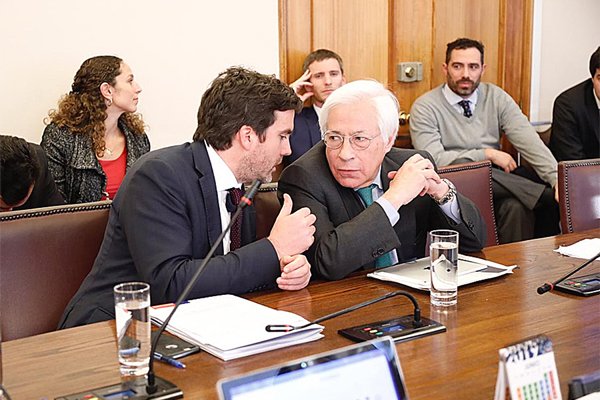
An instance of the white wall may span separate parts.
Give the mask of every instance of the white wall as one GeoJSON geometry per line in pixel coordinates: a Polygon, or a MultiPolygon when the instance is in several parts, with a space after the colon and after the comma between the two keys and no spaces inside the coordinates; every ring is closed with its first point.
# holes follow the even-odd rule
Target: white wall
{"type": "Polygon", "coordinates": [[[552,108],[554,100],[562,91],[590,77],[589,70],[589,60],[591,55],[600,45],[600,0],[535,0],[534,36],[531,99],[531,121],[552,121],[552,108]]]}
{"type": "MultiPolygon", "coordinates": [[[[279,74],[277,0],[238,0],[216,1],[190,0],[64,0],[50,1],[28,0],[0,0],[0,133],[22,136],[33,142],[39,142],[48,110],[55,107],[60,96],[69,91],[75,72],[86,58],[101,54],[117,54],[130,65],[143,88],[139,108],[145,119],[153,149],[190,140],[196,126],[196,113],[202,93],[219,72],[232,65],[244,65],[265,73],[279,74]]],[[[588,68],[589,55],[600,45],[600,0],[535,0],[534,42],[531,115],[531,121],[550,121],[553,99],[565,89],[589,77],[588,68]]]]}
{"type": "Polygon", "coordinates": [[[43,120],[50,108],[55,108],[59,97],[69,91],[75,73],[85,59],[100,54],[118,55],[129,64],[142,88],[138,110],[144,117],[153,149],[191,140],[196,127],[196,114],[202,93],[219,72],[232,65],[243,65],[268,74],[279,74],[278,37],[278,9],[276,0],[249,1],[245,0],[212,1],[192,0],[64,0],[50,1],[28,0],[0,0],[0,133],[20,136],[39,144],[44,127],[43,120]]]}

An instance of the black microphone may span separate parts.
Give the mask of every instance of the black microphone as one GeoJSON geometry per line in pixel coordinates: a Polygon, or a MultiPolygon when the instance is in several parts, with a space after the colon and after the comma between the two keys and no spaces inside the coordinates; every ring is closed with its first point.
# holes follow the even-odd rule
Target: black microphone
{"type": "Polygon", "coordinates": [[[235,212],[231,217],[230,222],[215,241],[200,266],[194,274],[187,285],[182,292],[176,302],[172,310],[168,316],[160,326],[152,342],[150,354],[149,370],[147,375],[148,379],[146,389],[148,394],[156,393],[158,386],[156,383],[156,377],[154,373],[153,365],[154,357],[152,356],[155,352],[159,339],[179,306],[187,297],[196,282],[206,267],[212,256],[221,243],[226,233],[230,230],[233,223],[245,207],[252,204],[252,200],[262,182],[258,179],[256,179],[242,197],[235,212]]]}
{"type": "Polygon", "coordinates": [[[537,293],[541,295],[554,289],[554,286],[576,273],[588,265],[599,257],[600,257],[600,252],[588,260],[583,264],[574,270],[563,277],[559,279],[553,283],[547,282],[537,288],[537,293]]]}
{"type": "Polygon", "coordinates": [[[417,301],[414,296],[407,292],[403,291],[396,291],[388,293],[385,295],[350,307],[324,316],[306,324],[299,326],[294,326],[287,324],[283,324],[279,325],[275,324],[270,324],[265,327],[266,331],[271,332],[290,332],[296,330],[305,328],[311,325],[316,324],[353,311],[395,296],[400,295],[406,296],[412,302],[414,307],[413,318],[413,327],[417,328],[421,327],[421,312],[417,301]]]}

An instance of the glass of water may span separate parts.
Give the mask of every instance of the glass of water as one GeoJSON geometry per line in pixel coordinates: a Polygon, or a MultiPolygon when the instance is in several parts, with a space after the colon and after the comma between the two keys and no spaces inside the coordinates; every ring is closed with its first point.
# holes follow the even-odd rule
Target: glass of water
{"type": "Polygon", "coordinates": [[[436,230],[429,232],[430,254],[430,301],[433,306],[444,307],[453,306],[457,304],[458,271],[458,252],[459,236],[458,232],[451,230],[436,230]]]}
{"type": "Polygon", "coordinates": [[[146,375],[149,368],[151,340],[151,328],[149,311],[150,307],[150,285],[142,282],[131,282],[117,285],[114,288],[115,311],[116,321],[116,334],[121,377],[125,379],[140,377],[146,375]]]}

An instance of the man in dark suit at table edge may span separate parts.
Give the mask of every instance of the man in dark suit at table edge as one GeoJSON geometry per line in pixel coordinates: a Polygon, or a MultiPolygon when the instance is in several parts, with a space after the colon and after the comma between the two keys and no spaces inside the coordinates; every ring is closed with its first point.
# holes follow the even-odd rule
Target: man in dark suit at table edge
{"type": "Polygon", "coordinates": [[[329,96],[323,107],[320,122],[325,139],[284,170],[279,182],[279,195],[290,194],[296,208],[307,207],[317,216],[315,241],[306,254],[316,273],[327,279],[340,279],[361,268],[383,267],[398,262],[405,262],[425,255],[427,232],[433,229],[453,229],[460,233],[460,252],[472,252],[481,250],[486,236],[485,224],[475,204],[457,192],[451,182],[438,176],[430,155],[425,151],[392,148],[398,127],[399,104],[394,94],[375,81],[358,80],[344,85],[329,96]]]}
{"type": "MultiPolygon", "coordinates": [[[[60,329],[114,318],[113,286],[122,282],[143,281],[150,283],[152,304],[170,303],[176,300],[233,214],[231,193],[243,183],[256,179],[269,180],[274,169],[283,156],[290,153],[289,136],[292,132],[294,114],[301,108],[301,102],[291,88],[276,78],[238,67],[232,67],[219,75],[203,95],[198,114],[198,126],[192,142],[153,151],[140,158],[128,172],[112,205],[105,237],[91,272],[67,307],[59,324],[60,329]]],[[[292,203],[288,196],[268,237],[255,242],[255,212],[253,207],[244,208],[240,236],[230,232],[225,238],[190,293],[189,299],[228,293],[239,294],[275,287],[286,290],[296,290],[306,287],[311,277],[310,265],[301,253],[312,243],[315,218],[306,207],[291,214],[292,203]]]]}
{"type": "Polygon", "coordinates": [[[579,160],[600,157],[600,46],[590,57],[589,68],[591,78],[584,81],[560,94],[554,101],[552,127],[549,146],[557,161],[572,160],[579,160]]]}

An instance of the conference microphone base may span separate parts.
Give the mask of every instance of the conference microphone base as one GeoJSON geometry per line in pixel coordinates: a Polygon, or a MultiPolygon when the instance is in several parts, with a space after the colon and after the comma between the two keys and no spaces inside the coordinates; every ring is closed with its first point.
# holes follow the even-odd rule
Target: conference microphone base
{"type": "Polygon", "coordinates": [[[156,382],[158,389],[154,394],[148,394],[146,390],[146,379],[139,379],[135,381],[125,382],[119,384],[107,386],[56,398],[55,400],[82,400],[87,399],[92,400],[139,400],[154,399],[158,400],[177,399],[183,398],[183,393],[175,384],[156,376],[156,382]]]}
{"type": "Polygon", "coordinates": [[[339,334],[354,341],[360,342],[369,340],[384,336],[390,336],[394,342],[399,342],[411,340],[447,331],[446,327],[438,322],[421,316],[419,323],[415,323],[414,314],[401,317],[384,321],[380,321],[344,329],[338,331],[339,334]]]}

